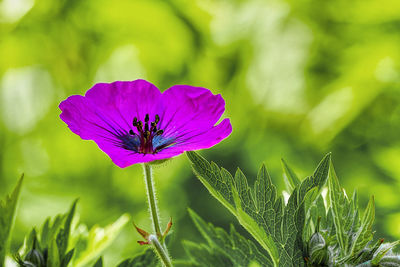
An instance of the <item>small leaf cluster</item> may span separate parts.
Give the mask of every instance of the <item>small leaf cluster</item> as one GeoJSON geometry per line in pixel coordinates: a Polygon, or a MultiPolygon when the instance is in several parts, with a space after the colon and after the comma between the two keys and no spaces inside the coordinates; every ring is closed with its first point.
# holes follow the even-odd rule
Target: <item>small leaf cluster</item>
{"type": "Polygon", "coordinates": [[[58,215],[53,219],[47,218],[43,225],[38,232],[35,227],[25,239],[24,244],[21,248],[19,253],[14,256],[20,267],[65,267],[69,265],[78,266],[84,266],[100,254],[102,250],[110,244],[129,219],[127,215],[123,215],[117,221],[103,229],[95,225],[89,232],[86,226],[82,224],[78,225],[78,222],[74,218],[76,207],[77,201],[74,201],[67,213],[58,215]]]}
{"type": "Polygon", "coordinates": [[[53,266],[66,267],[71,260],[75,249],[67,250],[72,220],[75,212],[77,200],[72,205],[68,213],[56,216],[52,224],[48,218],[44,223],[39,236],[38,234],[35,228],[34,228],[26,239],[22,252],[23,256],[16,254],[15,258],[20,267],[44,267],[53,266]]]}
{"type": "Polygon", "coordinates": [[[187,152],[195,174],[214,197],[237,218],[238,222],[253,236],[255,241],[246,240],[233,229],[230,234],[206,224],[191,211],[192,217],[198,229],[206,240],[207,244],[194,244],[186,242],[185,246],[194,266],[350,266],[400,266],[400,257],[391,250],[400,242],[385,243],[381,240],[373,242],[372,224],[375,216],[374,199],[370,200],[366,209],[361,216],[358,206],[356,191],[350,200],[338,182],[329,153],[321,161],[311,176],[301,180],[288,165],[285,161],[282,161],[286,191],[290,196],[285,202],[282,194],[278,194],[264,164],[260,169],[252,189],[248,184],[247,179],[239,168],[233,176],[225,169],[193,152],[187,152]],[[323,196],[327,190],[328,196],[323,196]]]}
{"type": "MultiPolygon", "coordinates": [[[[71,266],[78,267],[87,266],[96,259],[103,250],[110,245],[117,235],[129,220],[129,215],[122,215],[118,220],[104,228],[97,226],[93,226],[89,231],[85,224],[80,224],[76,215],[77,200],[72,203],[68,212],[57,215],[53,218],[47,218],[38,231],[35,227],[26,237],[23,244],[18,253],[14,255],[15,260],[19,267],[64,267],[71,266]]],[[[13,192],[0,202],[0,266],[4,266],[5,256],[9,253],[8,246],[16,211],[17,204],[23,180],[23,175],[19,180],[13,192]]],[[[144,252],[132,258],[123,261],[116,267],[133,267],[158,266],[158,259],[155,254],[151,249],[146,249],[144,252]]],[[[103,267],[103,261],[101,256],[94,264],[93,267],[103,267]]]]}

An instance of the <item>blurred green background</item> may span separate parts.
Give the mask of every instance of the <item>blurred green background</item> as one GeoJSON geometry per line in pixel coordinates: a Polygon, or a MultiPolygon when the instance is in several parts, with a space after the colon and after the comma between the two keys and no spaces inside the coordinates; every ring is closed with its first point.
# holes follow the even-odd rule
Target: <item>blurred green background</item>
{"type": "MultiPolygon", "coordinates": [[[[58,103],[71,94],[84,94],[94,83],[121,80],[147,79],[163,90],[175,84],[187,84],[209,88],[215,93],[221,93],[226,101],[226,116],[231,118],[234,130],[230,138],[201,154],[232,171],[239,165],[251,181],[262,162],[266,162],[275,183],[283,190],[280,160],[281,156],[303,177],[311,173],[325,153],[331,151],[339,178],[349,194],[358,187],[361,205],[365,207],[369,195],[375,195],[377,212],[375,228],[377,237],[385,237],[389,241],[400,237],[400,0],[335,0],[331,1],[307,0],[188,1],[180,0],[154,1],[58,0],[2,0],[0,4],[0,196],[11,190],[22,171],[26,175],[13,236],[12,249],[16,250],[31,227],[41,224],[47,216],[66,211],[73,200],[78,197],[81,220],[90,226],[95,224],[106,225],[128,211],[139,226],[150,230],[141,165],[120,169],[90,141],[83,141],[71,132],[59,118],[58,103]]],[[[206,190],[192,173],[187,158],[183,155],[157,168],[155,174],[161,212],[165,224],[171,215],[174,221],[171,253],[176,258],[183,257],[181,239],[201,240],[187,214],[187,208],[191,207],[206,219],[222,227],[235,223],[234,219],[206,190]]],[[[110,248],[105,251],[106,266],[111,266],[124,257],[132,256],[143,248],[136,244],[139,236],[129,224],[110,248]]]]}

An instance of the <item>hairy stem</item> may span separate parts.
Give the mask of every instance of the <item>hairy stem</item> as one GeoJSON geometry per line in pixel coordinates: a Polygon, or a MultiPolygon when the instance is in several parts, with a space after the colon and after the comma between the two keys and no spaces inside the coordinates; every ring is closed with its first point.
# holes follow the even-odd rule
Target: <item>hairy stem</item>
{"type": "Polygon", "coordinates": [[[157,201],[155,193],[154,184],[152,174],[151,166],[145,162],[143,165],[144,171],[144,175],[147,192],[149,208],[155,235],[151,235],[152,239],[154,239],[150,241],[160,258],[164,265],[168,267],[172,265],[168,253],[166,246],[164,243],[164,239],[162,236],[160,225],[160,221],[158,213],[157,201]],[[153,240],[156,238],[157,242],[153,240]],[[161,244],[160,242],[161,239],[161,244]]]}
{"type": "Polygon", "coordinates": [[[150,235],[149,237],[149,241],[153,246],[157,254],[163,263],[166,267],[172,267],[172,264],[168,254],[165,249],[165,246],[161,245],[161,244],[158,239],[155,235],[150,235]]]}

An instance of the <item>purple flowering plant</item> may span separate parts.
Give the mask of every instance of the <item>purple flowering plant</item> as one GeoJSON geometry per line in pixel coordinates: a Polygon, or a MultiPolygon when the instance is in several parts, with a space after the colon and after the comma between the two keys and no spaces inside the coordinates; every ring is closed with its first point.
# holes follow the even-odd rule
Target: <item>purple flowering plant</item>
{"type": "MultiPolygon", "coordinates": [[[[312,267],[335,266],[361,267],[370,266],[400,266],[400,255],[393,251],[400,241],[389,243],[381,239],[374,240],[372,226],[376,215],[373,196],[362,213],[358,206],[356,190],[350,199],[340,185],[333,166],[330,153],[325,156],[310,176],[300,179],[288,164],[282,160],[285,191],[279,194],[264,164],[259,170],[253,188],[239,168],[234,175],[215,163],[208,161],[193,151],[211,147],[230,135],[233,129],[228,118],[220,120],[225,110],[225,103],[221,95],[215,95],[205,88],[185,85],[175,85],[161,93],[154,85],[144,80],[136,80],[130,82],[96,83],[84,96],[76,95],[70,96],[60,104],[61,118],[75,134],[86,140],[93,140],[121,169],[137,163],[142,163],[152,226],[152,231],[147,231],[135,225],[137,232],[145,239],[137,242],[142,245],[148,245],[153,249],[146,249],[144,253],[121,262],[117,267],[154,266],[193,266],[240,267],[255,266],[292,267],[303,266],[312,267]],[[206,243],[181,242],[189,259],[172,259],[164,241],[172,226],[172,220],[162,229],[159,216],[152,172],[153,164],[176,156],[186,152],[194,173],[215,199],[231,212],[240,224],[252,237],[246,238],[237,232],[232,225],[229,234],[225,230],[207,223],[193,211],[189,210],[190,216],[206,243]]],[[[19,267],[81,267],[93,263],[107,243],[111,241],[129,219],[124,215],[113,224],[103,229],[96,227],[85,233],[74,231],[73,219],[76,206],[76,200],[66,214],[56,216],[53,221],[47,219],[38,233],[35,227],[28,236],[19,252],[14,257],[19,267]]],[[[4,261],[18,197],[22,182],[21,178],[13,193],[0,203],[0,267],[4,261]]],[[[102,256],[91,266],[103,267],[102,256]]]]}
{"type": "Polygon", "coordinates": [[[153,224],[154,234],[149,233],[135,225],[138,232],[144,237],[146,241],[139,241],[140,244],[151,244],[165,266],[173,266],[164,242],[165,237],[172,225],[172,221],[169,222],[163,234],[161,230],[151,168],[149,163],[174,157],[186,151],[197,150],[211,147],[230,135],[232,131],[230,120],[226,118],[217,124],[225,110],[225,103],[221,95],[214,95],[206,88],[183,85],[175,85],[161,93],[159,89],[149,82],[140,79],[133,81],[118,81],[111,83],[98,83],[86,92],[85,96],[77,95],[70,96],[60,104],[61,113],[60,117],[73,132],[85,140],[93,140],[112,160],[115,164],[122,168],[138,163],[143,163],[145,182],[147,190],[150,214],[153,224]]]}

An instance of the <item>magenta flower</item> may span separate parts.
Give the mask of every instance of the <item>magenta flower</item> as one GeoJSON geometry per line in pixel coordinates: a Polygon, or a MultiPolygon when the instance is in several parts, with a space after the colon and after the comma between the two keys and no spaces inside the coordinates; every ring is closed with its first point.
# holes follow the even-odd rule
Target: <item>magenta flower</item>
{"type": "Polygon", "coordinates": [[[225,103],[221,95],[213,95],[208,89],[184,85],[174,85],[162,94],[156,86],[144,80],[136,80],[131,82],[119,81],[111,83],[98,83],[86,92],[85,96],[77,95],[70,96],[59,105],[62,112],[60,117],[75,134],[86,140],[94,140],[101,150],[108,154],[114,163],[122,168],[138,163],[149,162],[173,157],[187,151],[208,148],[218,143],[232,133],[232,127],[229,119],[222,120],[219,124],[215,125],[225,111],[225,103]]]}

